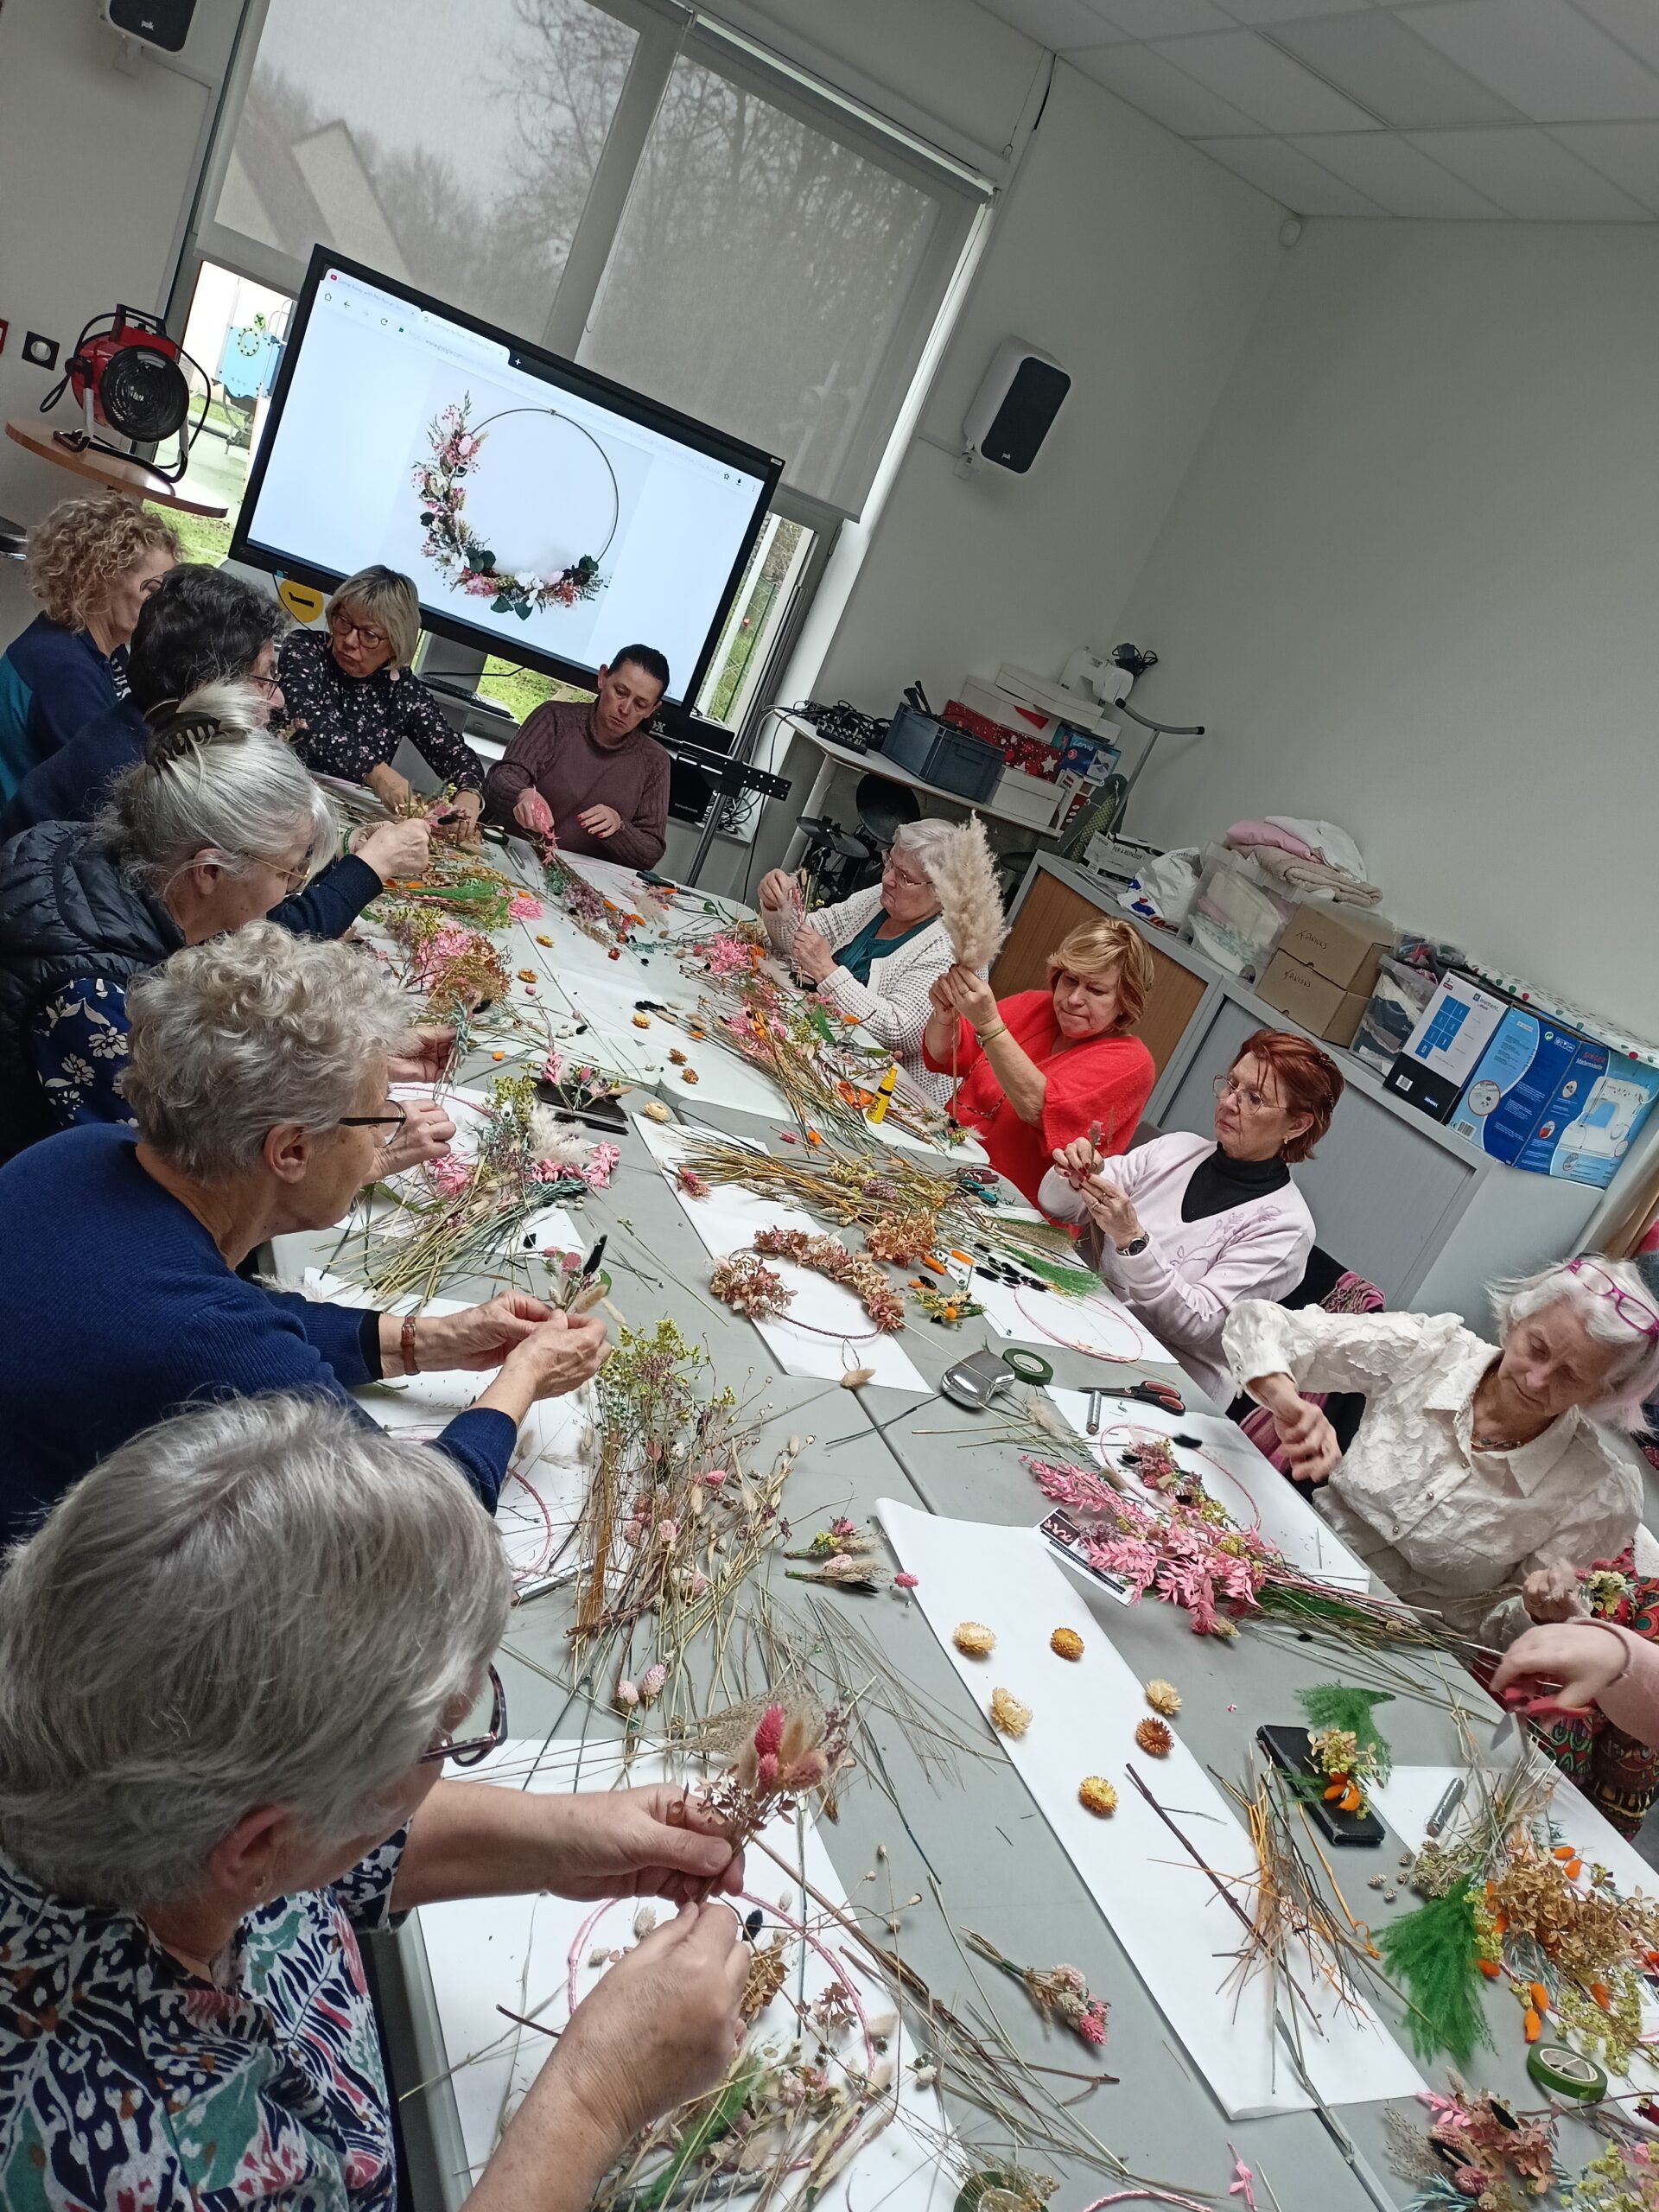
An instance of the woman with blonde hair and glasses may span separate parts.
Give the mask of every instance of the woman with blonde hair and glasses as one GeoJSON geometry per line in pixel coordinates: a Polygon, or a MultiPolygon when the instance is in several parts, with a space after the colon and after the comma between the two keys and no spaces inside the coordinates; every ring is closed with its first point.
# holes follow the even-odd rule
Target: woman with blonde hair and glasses
{"type": "Polygon", "coordinates": [[[1085,1137],[1057,1151],[1039,1200],[1052,1218],[1081,1224],[1080,1248],[1104,1281],[1212,1398],[1224,1405],[1233,1395],[1222,1345],[1223,1326],[1240,1298],[1277,1299],[1300,1282],[1315,1240],[1313,1219],[1290,1173],[1326,1133],[1344,1084],[1332,1060],[1309,1039],[1289,1033],[1258,1031],[1246,1039],[1228,1071],[1215,1079],[1214,1140],[1181,1132],[1162,1135],[1116,1158],[1103,1158],[1085,1137]]]}
{"type": "Polygon", "coordinates": [[[1145,1044],[1132,1035],[1154,977],[1151,957],[1138,931],[1126,922],[1105,917],[1072,930],[1047,959],[1052,986],[998,1001],[987,982],[955,963],[933,983],[922,1050],[926,1067],[957,1080],[951,1111],[956,1121],[977,1133],[994,1166],[1034,1205],[1053,1155],[1082,1137],[1103,1154],[1120,1153],[1130,1143],[1155,1079],[1155,1067],[1145,1044]]]}
{"type": "Polygon", "coordinates": [[[447,721],[431,691],[410,671],[420,638],[418,594],[410,576],[376,564],[345,580],[324,608],[326,632],[290,631],[281,649],[279,681],[296,726],[292,741],[302,759],[316,772],[367,786],[394,811],[409,802],[412,787],[391,763],[402,741],[408,741],[437,777],[454,787],[453,817],[463,834],[474,832],[482,802],[485,765],[447,721]]]}

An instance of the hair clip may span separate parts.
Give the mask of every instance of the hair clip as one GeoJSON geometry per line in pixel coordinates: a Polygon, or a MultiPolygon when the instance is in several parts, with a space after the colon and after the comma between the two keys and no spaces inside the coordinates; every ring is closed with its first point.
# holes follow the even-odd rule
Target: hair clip
{"type": "Polygon", "coordinates": [[[186,715],[175,709],[171,715],[153,728],[146,749],[146,764],[156,769],[181,760],[187,753],[213,742],[223,734],[223,726],[216,716],[197,713],[186,715]]]}

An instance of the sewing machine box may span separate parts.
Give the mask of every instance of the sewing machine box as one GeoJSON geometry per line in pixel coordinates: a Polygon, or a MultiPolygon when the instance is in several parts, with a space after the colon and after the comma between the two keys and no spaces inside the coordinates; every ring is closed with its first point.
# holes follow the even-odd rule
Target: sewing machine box
{"type": "Polygon", "coordinates": [[[1604,1187],[1611,1182],[1659,1092],[1659,1072],[1586,1033],[1549,1015],[1516,1004],[1503,1013],[1452,1115],[1449,1127],[1490,1156],[1530,1172],[1604,1187]]]}
{"type": "Polygon", "coordinates": [[[1508,1007],[1509,1001],[1453,969],[1442,979],[1385,1078],[1384,1087],[1437,1122],[1448,1122],[1508,1007]]]}
{"type": "Polygon", "coordinates": [[[1305,900],[1296,907],[1278,941],[1277,953],[1291,957],[1345,993],[1359,993],[1368,999],[1375,984],[1380,959],[1392,949],[1395,935],[1394,925],[1376,914],[1326,902],[1305,900]]]}
{"type": "Polygon", "coordinates": [[[1303,961],[1288,954],[1281,944],[1254,986],[1255,995],[1276,1011],[1287,1015],[1315,1038],[1347,1047],[1369,1003],[1367,990],[1345,990],[1303,961]]]}

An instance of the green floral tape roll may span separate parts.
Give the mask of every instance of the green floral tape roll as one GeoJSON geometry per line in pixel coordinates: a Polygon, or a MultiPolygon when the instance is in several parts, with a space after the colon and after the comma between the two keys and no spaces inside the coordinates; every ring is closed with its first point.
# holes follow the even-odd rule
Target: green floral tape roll
{"type": "Polygon", "coordinates": [[[1001,1356],[1006,1364],[1021,1382],[1034,1385],[1042,1385],[1052,1381],[1054,1371],[1051,1363],[1037,1352],[1018,1348],[1004,1350],[1001,1356]]]}
{"type": "Polygon", "coordinates": [[[1608,2089],[1608,2075],[1594,2060],[1564,2044],[1540,2042],[1530,2048],[1525,2059],[1528,2073],[1540,2086],[1557,2094],[1578,2101],[1591,2103],[1600,2101],[1608,2089]]]}

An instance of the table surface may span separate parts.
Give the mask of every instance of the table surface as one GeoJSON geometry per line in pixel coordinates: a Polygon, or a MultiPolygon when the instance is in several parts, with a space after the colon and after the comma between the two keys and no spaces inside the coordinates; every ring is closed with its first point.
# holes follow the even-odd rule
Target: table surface
{"type": "MultiPolygon", "coordinates": [[[[931,1701],[976,1747],[929,1777],[895,1725],[874,1723],[893,1795],[874,1776],[855,1777],[823,1839],[849,1896],[884,1848],[896,1896],[925,1901],[901,1912],[903,1955],[946,1999],[990,2004],[1021,2055],[1047,2066],[1082,2063],[1082,2048],[1047,2038],[1036,2014],[986,1967],[969,1967],[953,1930],[979,1929],[1023,1964],[1077,1963],[1112,2012],[1103,2063],[1120,2080],[1090,2090],[1074,2113],[1135,2172],[1225,2203],[1234,2146],[1272,2187],[1280,2212],[1332,2212],[1403,2202],[1410,2191],[1388,2168],[1382,2106],[1344,2107],[1336,2119],[1351,2135],[1368,2190],[1312,2112],[1230,2123],[1179,2044],[916,1606],[893,1592],[874,1597],[813,1589],[788,1580],[776,1549],[757,1573],[781,1619],[809,1624],[814,1603],[851,1617],[920,1698],[931,1701]]],[[[1046,1509],[1013,1444],[995,1440],[995,1422],[938,1399],[782,1376],[754,1328],[707,1293],[709,1256],[632,1124],[611,1185],[574,1207],[583,1238],[606,1231],[614,1306],[632,1326],[668,1317],[709,1353],[718,1379],[764,1409],[752,1465],[766,1465],[788,1436],[806,1440],[788,1480],[784,1506],[799,1541],[838,1513],[868,1522],[883,1496],[964,1519],[1029,1528],[1046,1509]]],[[[1099,1627],[1141,1681],[1160,1675],[1180,1688],[1182,1738],[1223,1777],[1238,1778],[1256,1725],[1298,1719],[1294,1691],[1333,1672],[1330,1656],[1249,1627],[1230,1643],[1194,1637],[1180,1611],[1151,1601],[1127,1608],[1098,1593],[1089,1600],[1099,1627]]],[[[464,2194],[464,2160],[444,2053],[416,1914],[394,1942],[403,1981],[389,2005],[393,2071],[399,2084],[430,2083],[401,2105],[416,2202],[456,2206],[464,2194]]],[[[569,1598],[557,1591],[516,1609],[500,1656],[512,1737],[620,1734],[605,1684],[575,1684],[568,1653],[569,1598]]],[[[1389,1709],[1388,1732],[1398,1764],[1461,1763],[1452,1722],[1439,1707],[1402,1697],[1389,1709]]],[[[1145,1375],[1176,1382],[1196,1413],[1205,1402],[1173,1364],[1110,1365],[1033,1334],[1063,1386],[1116,1385],[1145,1375]]],[[[1534,2104],[1508,1993],[1486,1993],[1499,2049],[1478,2056],[1466,2078],[1534,2104]]],[[[1408,1911],[1416,1901],[1408,1891],[1389,1908],[1363,1885],[1372,1871],[1393,1872],[1400,1847],[1391,1835],[1382,1852],[1338,1855],[1345,1900],[1363,1921],[1408,1911]]],[[[952,1330],[912,1325],[903,1342],[931,1386],[946,1363],[995,1338],[982,1319],[952,1330]]],[[[703,1101],[696,1117],[780,1152],[785,1118],[703,1101]]],[[[552,912],[526,930],[556,938],[539,961],[569,979],[597,950],[552,912]]],[[[1116,2185],[1105,2177],[1037,2154],[1027,2162],[1060,2181],[1057,2208],[1068,2212],[1116,2185]]],[[[333,1236],[288,1240],[277,1258],[284,1275],[327,1255],[333,1236]]],[[[1599,2147],[1579,2122],[1563,2124],[1563,2161],[1574,2170],[1599,2147]]],[[[969,2140],[999,2147],[992,2124],[954,2103],[950,2112],[969,2140]]],[[[1249,1862],[1242,1831],[1233,1852],[1212,1845],[1212,1862],[1236,1872],[1249,1862]]],[[[1375,1989],[1376,2009],[1403,2040],[1399,2002],[1375,1989]]],[[[1217,1985],[1230,1969],[1230,1929],[1218,1937],[1217,1985]]],[[[452,1296],[488,1294],[484,1283],[448,1286],[452,1296]]],[[[651,968],[664,996],[666,957],[658,951],[651,968]]],[[[660,1093],[683,1110],[686,1095],[665,1081],[660,1093]]],[[[1113,1716],[1114,1737],[1141,1715],[1113,1716]]],[[[487,1057],[463,1072],[488,1079],[487,1057]]],[[[1470,1707],[1490,1709],[1471,1683],[1470,1707]]]]}
{"type": "Polygon", "coordinates": [[[23,418],[6,421],[5,435],[31,453],[90,481],[182,512],[209,518],[222,518],[228,512],[227,505],[187,496],[143,461],[91,449],[79,452],[57,442],[53,428],[45,421],[23,418]]]}
{"type": "Polygon", "coordinates": [[[973,798],[921,779],[911,772],[889,760],[880,752],[857,753],[816,733],[802,732],[830,760],[920,791],[966,810],[969,810],[1029,829],[1037,837],[1052,834],[1031,823],[1028,813],[999,806],[994,798],[973,798]]]}

